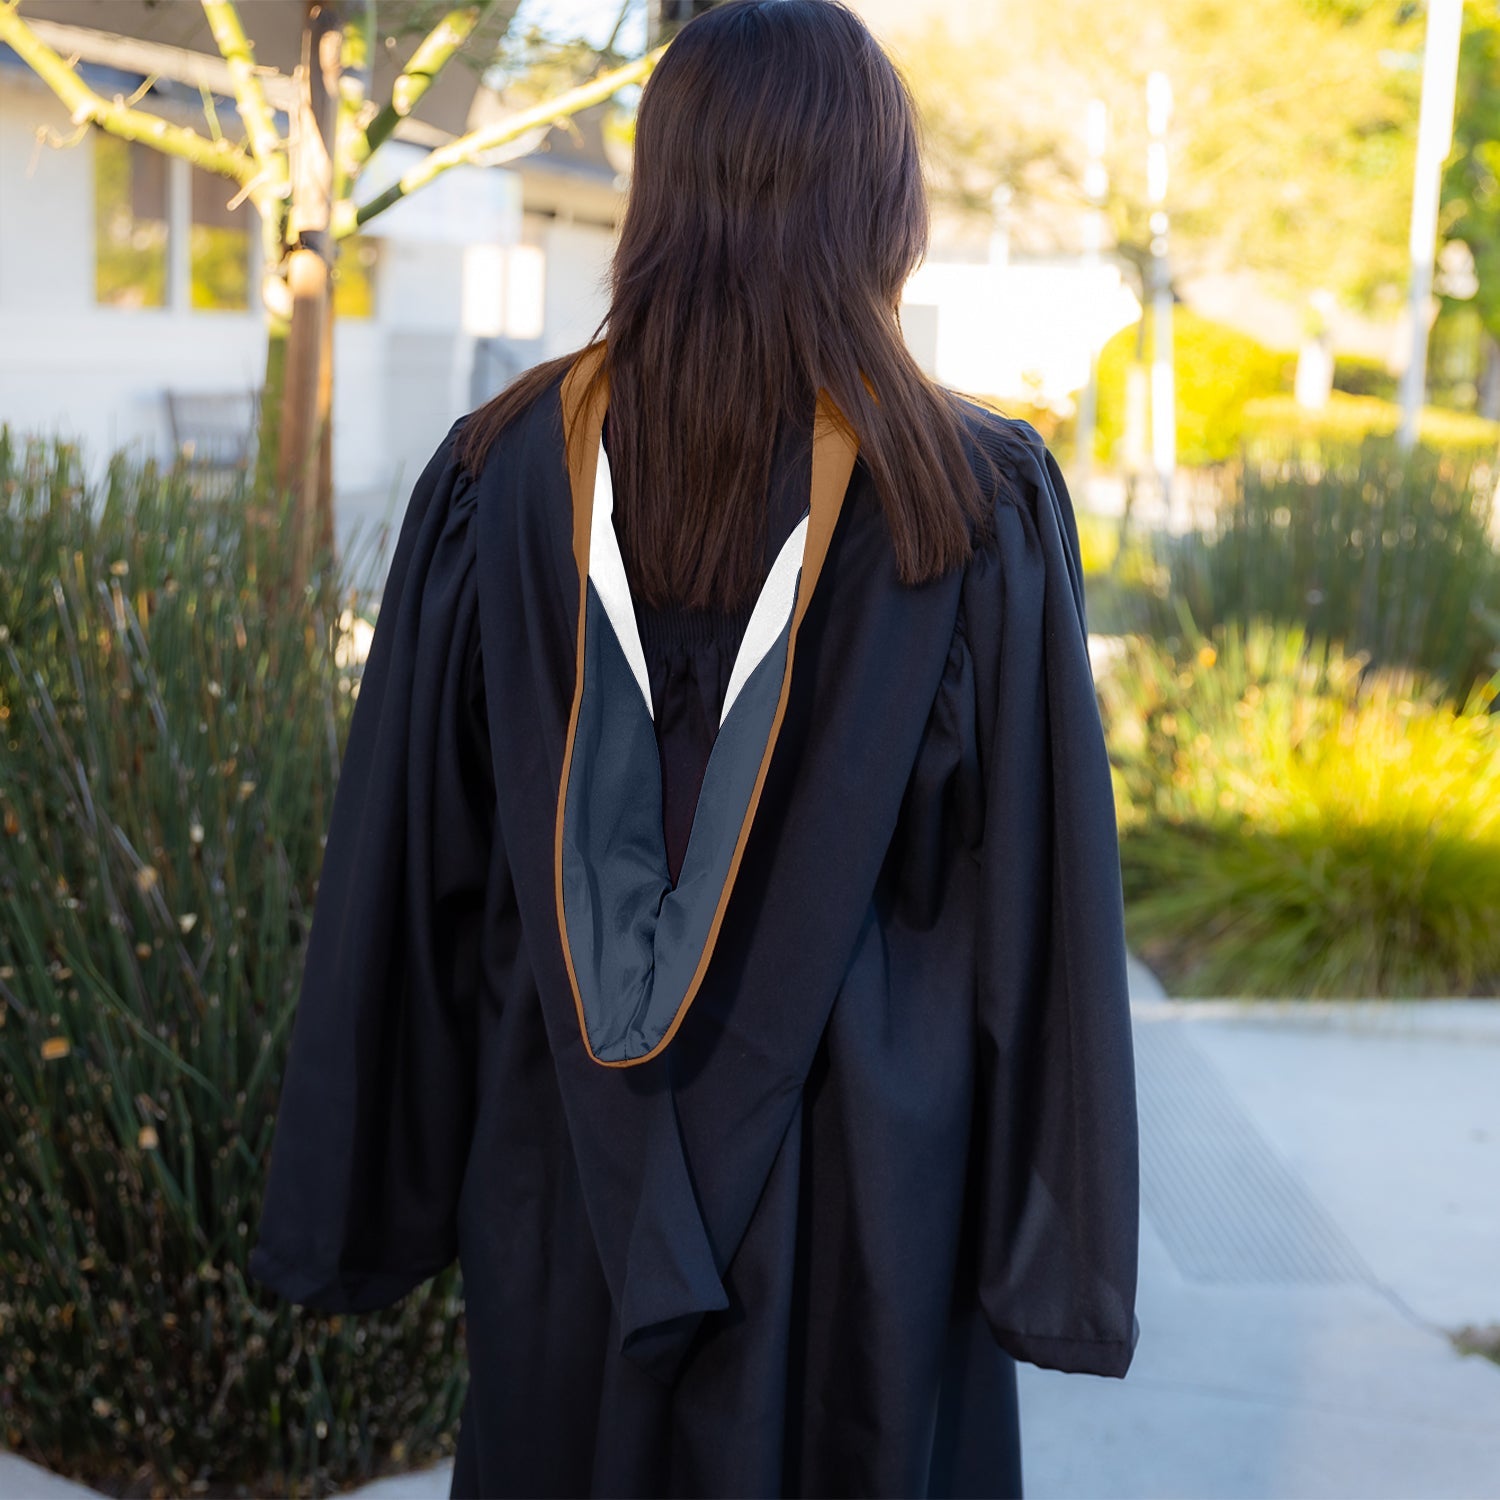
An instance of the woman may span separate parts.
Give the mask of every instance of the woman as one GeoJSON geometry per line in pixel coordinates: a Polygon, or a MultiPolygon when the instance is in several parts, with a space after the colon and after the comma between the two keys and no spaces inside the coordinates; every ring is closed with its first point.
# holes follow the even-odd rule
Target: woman
{"type": "Polygon", "coordinates": [[[1020,1495],[1014,1361],[1123,1377],[1136,1347],[1137,1137],[1118,858],[1109,772],[1090,678],[1075,524],[1059,468],[1034,431],[928,381],[902,344],[896,305],[928,235],[913,108],[898,74],[854,14],[833,0],[729,0],[683,28],[645,87],[608,315],[584,350],[540,366],[452,427],[416,484],[393,557],[335,799],[252,1273],[288,1299],[330,1311],[386,1306],[458,1258],[464,1277],[469,1378],[453,1495],[1020,1495]]]}

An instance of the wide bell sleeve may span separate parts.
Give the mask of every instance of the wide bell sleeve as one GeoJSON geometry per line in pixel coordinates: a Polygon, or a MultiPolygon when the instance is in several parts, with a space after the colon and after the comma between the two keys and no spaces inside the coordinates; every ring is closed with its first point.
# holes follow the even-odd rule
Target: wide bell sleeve
{"type": "Polygon", "coordinates": [[[473,483],[450,460],[456,422],[415,483],[392,557],[358,691],[332,807],[282,1084],[251,1277],[289,1300],[332,1313],[388,1306],[456,1258],[456,1210],[475,1113],[476,1009],[484,896],[494,828],[494,788],[488,753],[477,610],[473,483]]]}
{"type": "Polygon", "coordinates": [[[1016,493],[996,500],[996,534],[975,552],[964,580],[961,623],[973,659],[977,752],[984,786],[976,982],[979,1039],[976,1163],[981,1303],[998,1343],[1017,1359],[1057,1370],[1124,1376],[1140,1333],[1135,1311],[1138,1243],[1138,1136],[1121,880],[1111,777],[1089,660],[1078,539],[1072,504],[1057,463],[1030,424],[1013,422],[1007,446],[1016,493]]]}

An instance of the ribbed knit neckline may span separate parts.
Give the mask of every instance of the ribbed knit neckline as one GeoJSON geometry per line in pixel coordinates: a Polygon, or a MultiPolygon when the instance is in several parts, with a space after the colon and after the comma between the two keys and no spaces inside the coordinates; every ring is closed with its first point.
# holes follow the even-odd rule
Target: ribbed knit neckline
{"type": "Polygon", "coordinates": [[[752,601],[736,611],[696,608],[677,603],[654,609],[637,603],[636,612],[643,648],[649,653],[654,649],[683,649],[714,646],[735,650],[747,627],[754,606],[752,601]]]}

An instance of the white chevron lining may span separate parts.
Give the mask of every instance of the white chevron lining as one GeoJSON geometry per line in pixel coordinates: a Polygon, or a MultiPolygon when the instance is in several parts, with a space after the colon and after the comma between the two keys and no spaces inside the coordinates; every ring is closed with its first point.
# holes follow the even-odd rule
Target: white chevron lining
{"type": "Polygon", "coordinates": [[[720,726],[746,681],[774,644],[793,609],[805,548],[810,516],[804,515],[789,535],[778,552],[751,613],[731,673],[720,718],[720,726]]]}
{"type": "MultiPolygon", "coordinates": [[[[644,698],[648,713],[654,715],[648,672],[623,559],[613,521],[613,487],[607,452],[600,438],[591,522],[589,574],[644,698]]],[[[721,726],[747,679],[773,646],[793,609],[805,551],[810,515],[805,514],[781,546],[754,605],[731,672],[720,720],[721,726]]]]}
{"type": "Polygon", "coordinates": [[[591,523],[589,574],[644,698],[648,714],[654,717],[649,677],[622,555],[612,520],[613,490],[607,454],[600,438],[591,523]]]}

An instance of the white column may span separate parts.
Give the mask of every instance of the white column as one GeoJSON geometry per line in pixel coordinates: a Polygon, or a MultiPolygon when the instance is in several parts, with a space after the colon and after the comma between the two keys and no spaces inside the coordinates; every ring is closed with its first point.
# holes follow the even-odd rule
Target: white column
{"type": "Polygon", "coordinates": [[[167,267],[166,284],[166,307],[173,312],[189,312],[191,307],[191,255],[190,251],[191,209],[191,164],[185,159],[169,155],[166,162],[167,267]]]}
{"type": "Polygon", "coordinates": [[[1423,79],[1409,244],[1411,264],[1409,311],[1411,333],[1409,361],[1399,388],[1402,419],[1398,435],[1400,446],[1409,449],[1415,444],[1418,415],[1425,399],[1428,338],[1428,302],[1431,295],[1442,168],[1451,147],[1463,0],[1428,0],[1423,66],[1423,79]]]}

